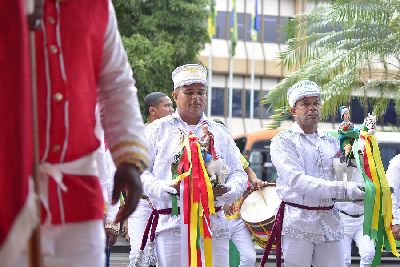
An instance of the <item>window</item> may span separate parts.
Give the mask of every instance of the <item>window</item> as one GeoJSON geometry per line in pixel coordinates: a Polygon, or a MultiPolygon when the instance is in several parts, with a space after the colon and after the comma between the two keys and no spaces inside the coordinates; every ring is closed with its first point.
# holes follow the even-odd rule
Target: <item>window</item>
{"type": "Polygon", "coordinates": [[[229,25],[227,25],[227,18],[229,18],[230,14],[230,12],[222,11],[218,11],[217,14],[215,22],[216,26],[216,30],[215,37],[217,39],[228,39],[228,37],[229,25]]]}
{"type": "Polygon", "coordinates": [[[251,14],[245,13],[239,13],[237,14],[238,18],[238,39],[241,40],[247,41],[251,41],[251,33],[252,19],[251,14]]]}
{"type": "MultiPolygon", "coordinates": [[[[259,90],[254,90],[254,107],[253,112],[254,118],[259,118],[259,90]]],[[[250,90],[246,90],[246,118],[250,118],[250,108],[251,96],[251,92],[250,90]]]]}
{"type": "Polygon", "coordinates": [[[224,88],[212,88],[212,94],[211,115],[218,116],[223,116],[224,114],[224,88]]]}
{"type": "Polygon", "coordinates": [[[267,43],[285,43],[287,40],[288,36],[287,29],[290,17],[282,17],[267,15],[266,16],[265,14],[263,24],[264,22],[264,39],[263,41],[267,43]]]}
{"type": "Polygon", "coordinates": [[[395,110],[395,104],[394,100],[390,100],[389,103],[388,107],[383,117],[383,121],[385,125],[395,125],[399,126],[399,122],[397,118],[397,114],[395,110]]]}
{"type": "Polygon", "coordinates": [[[242,115],[242,96],[241,89],[233,89],[232,106],[232,117],[241,117],[242,115]]]}
{"type": "MultiPolygon", "coordinates": [[[[365,110],[362,106],[362,104],[363,98],[357,97],[352,97],[351,100],[350,109],[351,117],[351,121],[356,124],[362,124],[364,120],[365,116],[365,110]]],[[[389,103],[388,107],[384,115],[383,116],[383,124],[386,125],[395,125],[399,126],[399,123],[397,119],[397,114],[395,110],[395,104],[393,100],[390,100],[389,103]]],[[[372,113],[373,107],[374,102],[372,98],[367,98],[368,104],[367,113],[372,113]]],[[[336,114],[335,121],[339,123],[343,120],[340,117],[339,110],[336,114]]],[[[378,120],[379,123],[382,120],[378,120]]]]}

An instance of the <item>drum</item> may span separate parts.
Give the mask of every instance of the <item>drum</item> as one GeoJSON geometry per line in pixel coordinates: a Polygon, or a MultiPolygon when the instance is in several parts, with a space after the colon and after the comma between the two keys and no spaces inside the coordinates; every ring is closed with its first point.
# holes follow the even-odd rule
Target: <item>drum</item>
{"type": "Polygon", "coordinates": [[[259,190],[254,190],[249,194],[244,199],[240,209],[240,213],[241,217],[245,223],[252,235],[258,245],[264,248],[266,244],[271,233],[272,227],[275,220],[275,215],[278,209],[281,202],[276,193],[276,184],[269,184],[266,186],[259,190]]]}

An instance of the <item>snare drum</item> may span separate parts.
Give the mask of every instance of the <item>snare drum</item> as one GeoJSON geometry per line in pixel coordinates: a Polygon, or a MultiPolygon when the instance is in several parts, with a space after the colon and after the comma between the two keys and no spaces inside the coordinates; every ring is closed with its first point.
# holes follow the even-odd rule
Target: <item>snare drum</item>
{"type": "Polygon", "coordinates": [[[259,190],[255,190],[246,196],[241,206],[240,213],[241,217],[245,223],[252,235],[258,245],[264,248],[266,244],[271,233],[272,227],[275,220],[275,215],[278,209],[281,202],[276,193],[276,184],[269,184],[266,186],[259,190]]]}

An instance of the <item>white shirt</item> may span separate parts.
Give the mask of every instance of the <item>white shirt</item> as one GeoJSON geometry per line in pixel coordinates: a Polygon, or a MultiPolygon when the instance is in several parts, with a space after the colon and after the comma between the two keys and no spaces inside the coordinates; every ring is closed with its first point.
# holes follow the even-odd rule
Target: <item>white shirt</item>
{"type": "MultiPolygon", "coordinates": [[[[310,207],[324,207],[333,205],[333,198],[343,199],[345,192],[344,182],[334,181],[335,177],[332,162],[333,159],[339,150],[339,141],[333,137],[326,134],[322,135],[317,132],[316,136],[308,137],[295,121],[290,129],[282,132],[277,135],[272,139],[271,148],[271,160],[277,170],[278,177],[276,183],[276,190],[279,197],[284,201],[298,204],[310,207]]],[[[325,211],[311,211],[286,205],[285,210],[282,234],[297,238],[305,239],[317,243],[333,240],[339,240],[343,238],[343,227],[337,210],[333,209],[325,211]]]]}
{"type": "Polygon", "coordinates": [[[393,187],[392,200],[392,208],[393,218],[394,216],[392,223],[393,225],[398,224],[400,224],[400,154],[398,155],[397,155],[391,160],[387,170],[386,175],[388,182],[391,187],[393,187]]]}
{"type": "MultiPolygon", "coordinates": [[[[143,173],[141,177],[145,194],[148,195],[153,205],[157,209],[171,208],[171,201],[165,202],[160,199],[157,193],[161,183],[167,183],[172,180],[171,163],[173,162],[174,156],[178,154],[180,137],[179,129],[187,134],[191,131],[200,138],[204,135],[203,131],[201,127],[203,121],[208,121],[209,125],[209,130],[214,136],[214,145],[217,155],[227,164],[230,169],[225,185],[231,188],[231,191],[235,193],[236,200],[245,191],[247,184],[247,177],[244,171],[239,157],[240,153],[232,138],[224,126],[210,120],[204,115],[200,120],[198,124],[194,126],[190,126],[180,118],[179,114],[176,111],[173,115],[162,118],[146,126],[145,133],[149,150],[150,162],[150,166],[148,170],[143,173]]],[[[229,232],[228,223],[222,211],[215,215],[211,215],[211,228],[213,233],[213,237],[220,238],[229,238],[229,232]]],[[[179,235],[180,231],[180,216],[160,215],[157,232],[169,230],[179,235]]],[[[216,201],[215,205],[220,207],[224,204],[220,201],[216,201]]]]}

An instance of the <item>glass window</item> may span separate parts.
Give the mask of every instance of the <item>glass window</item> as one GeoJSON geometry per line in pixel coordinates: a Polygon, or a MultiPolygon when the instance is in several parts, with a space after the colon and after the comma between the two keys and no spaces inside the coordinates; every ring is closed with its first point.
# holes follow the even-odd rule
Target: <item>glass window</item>
{"type": "MultiPolygon", "coordinates": [[[[259,92],[260,91],[256,90],[254,92],[254,107],[253,112],[254,118],[259,118],[259,92]]],[[[250,90],[246,90],[246,115],[245,113],[246,118],[250,118],[250,108],[251,92],[250,90]]]]}
{"type": "Polygon", "coordinates": [[[398,120],[397,118],[397,114],[395,110],[395,104],[394,100],[390,100],[389,103],[388,107],[385,113],[383,118],[385,126],[386,125],[395,125],[399,126],[398,120]]]}
{"type": "Polygon", "coordinates": [[[290,18],[288,17],[265,15],[263,23],[264,23],[264,42],[271,43],[284,43],[287,41],[288,37],[288,31],[287,33],[288,23],[290,18]]]}
{"type": "MultiPolygon", "coordinates": [[[[274,112],[273,109],[270,104],[262,104],[262,107],[260,117],[262,119],[268,119],[272,116],[274,112]]],[[[266,96],[268,93],[268,91],[264,91],[263,94],[263,96],[266,96]]],[[[261,99],[258,101],[262,101],[262,97],[261,99]]]]}
{"type": "MultiPolygon", "coordinates": [[[[357,97],[352,97],[351,102],[350,108],[351,116],[351,121],[356,124],[362,124],[364,120],[365,116],[365,111],[361,104],[363,100],[363,98],[357,97]]],[[[399,123],[397,119],[397,114],[395,110],[395,104],[393,100],[390,100],[389,103],[388,107],[384,115],[383,116],[383,124],[386,125],[399,125],[399,123]]],[[[367,112],[372,113],[373,105],[373,99],[370,98],[366,101],[368,101],[368,108],[367,112]]],[[[335,121],[339,123],[343,120],[340,117],[340,116],[339,112],[336,113],[335,120],[335,121]]],[[[378,120],[379,123],[382,120],[378,120]]]]}
{"type": "Polygon", "coordinates": [[[263,30],[264,28],[264,42],[271,43],[276,43],[276,37],[277,21],[277,17],[275,16],[266,15],[265,14],[263,22],[264,24],[263,30]]]}
{"type": "Polygon", "coordinates": [[[235,117],[241,117],[242,115],[242,94],[241,89],[233,89],[232,106],[232,116],[235,117]]]}
{"type": "Polygon", "coordinates": [[[227,18],[229,18],[230,14],[230,12],[222,11],[218,11],[217,14],[215,22],[216,24],[216,31],[215,38],[218,39],[228,39],[228,36],[229,26],[227,23],[227,18]]]}
{"type": "Polygon", "coordinates": [[[223,116],[224,114],[224,88],[212,88],[212,98],[211,111],[211,115],[218,116],[223,116]]]}
{"type": "Polygon", "coordinates": [[[251,23],[252,21],[251,14],[245,13],[239,13],[237,14],[238,22],[238,39],[240,40],[251,41],[251,23]]]}

